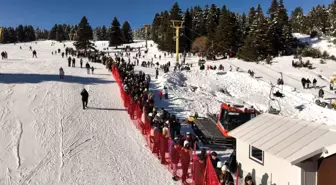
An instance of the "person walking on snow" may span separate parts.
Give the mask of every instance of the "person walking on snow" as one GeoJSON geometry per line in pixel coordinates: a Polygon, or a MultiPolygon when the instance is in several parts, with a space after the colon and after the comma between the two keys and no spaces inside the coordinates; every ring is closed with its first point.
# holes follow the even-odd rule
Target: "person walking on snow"
{"type": "Polygon", "coordinates": [[[34,57],[37,58],[37,53],[35,49],[33,52],[33,59],[34,57]]]}
{"type": "Polygon", "coordinates": [[[156,77],[154,78],[158,79],[159,71],[158,67],[157,69],[156,67],[156,77]]]}
{"type": "Polygon", "coordinates": [[[323,98],[324,96],[324,92],[322,88],[321,88],[318,93],[319,98],[323,98]]]}
{"type": "Polygon", "coordinates": [[[91,73],[94,74],[94,68],[95,67],[91,66],[91,73]]]}
{"type": "Polygon", "coordinates": [[[72,61],[72,67],[75,67],[75,58],[73,58],[72,61]]]}
{"type": "Polygon", "coordinates": [[[88,62],[86,63],[87,73],[88,74],[90,74],[90,66],[88,62]]]}
{"type": "Polygon", "coordinates": [[[315,77],[313,80],[313,87],[316,88],[317,81],[315,77]]]}
{"type": "Polygon", "coordinates": [[[71,60],[72,60],[70,56],[69,55],[68,62],[68,67],[71,67],[71,60]]]}
{"type": "Polygon", "coordinates": [[[82,99],[83,109],[87,108],[88,101],[89,95],[85,88],[84,88],[81,93],[82,99]]]}
{"type": "Polygon", "coordinates": [[[82,68],[83,63],[83,59],[81,57],[80,62],[80,67],[82,68]]]}
{"type": "Polygon", "coordinates": [[[59,69],[60,79],[64,79],[64,71],[62,67],[59,69]]]}
{"type": "Polygon", "coordinates": [[[168,99],[168,92],[167,87],[164,87],[163,92],[163,94],[166,100],[168,99]]]}

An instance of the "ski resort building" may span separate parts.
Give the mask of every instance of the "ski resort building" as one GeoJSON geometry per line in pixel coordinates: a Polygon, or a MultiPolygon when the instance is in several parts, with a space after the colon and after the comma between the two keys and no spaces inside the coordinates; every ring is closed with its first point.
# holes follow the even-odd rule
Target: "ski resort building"
{"type": "Polygon", "coordinates": [[[236,152],[240,176],[245,176],[249,174],[255,179],[256,184],[269,185],[324,185],[336,183],[336,127],[328,126],[324,124],[294,119],[277,115],[267,114],[262,114],[228,133],[237,139],[236,152]]]}

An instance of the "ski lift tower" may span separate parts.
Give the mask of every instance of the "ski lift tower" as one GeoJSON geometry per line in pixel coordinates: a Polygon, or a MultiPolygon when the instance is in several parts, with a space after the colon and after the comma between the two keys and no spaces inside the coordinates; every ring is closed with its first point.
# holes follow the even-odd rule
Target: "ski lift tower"
{"type": "Polygon", "coordinates": [[[147,41],[148,39],[148,28],[151,26],[149,24],[145,24],[144,26],[145,30],[145,34],[146,44],[146,50],[148,47],[147,41]]]}
{"type": "Polygon", "coordinates": [[[183,29],[183,25],[184,21],[180,20],[171,20],[173,25],[171,26],[176,29],[176,37],[175,35],[176,41],[176,61],[179,62],[179,32],[182,27],[183,29]]]}

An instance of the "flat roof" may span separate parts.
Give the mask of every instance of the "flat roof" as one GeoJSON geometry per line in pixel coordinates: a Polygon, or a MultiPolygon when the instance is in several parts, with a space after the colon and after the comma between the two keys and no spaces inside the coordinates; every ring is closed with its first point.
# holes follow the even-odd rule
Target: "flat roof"
{"type": "Polygon", "coordinates": [[[326,125],[321,123],[310,122],[272,114],[264,113],[228,133],[237,140],[241,140],[249,144],[266,152],[288,161],[294,164],[301,162],[315,155],[321,154],[325,149],[327,147],[336,144],[336,131],[335,127],[326,125]]]}

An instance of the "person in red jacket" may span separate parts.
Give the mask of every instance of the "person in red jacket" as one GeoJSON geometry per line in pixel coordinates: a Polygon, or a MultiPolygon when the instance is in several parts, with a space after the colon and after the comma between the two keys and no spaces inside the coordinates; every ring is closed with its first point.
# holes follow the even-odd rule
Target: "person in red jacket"
{"type": "Polygon", "coordinates": [[[171,153],[171,160],[173,173],[173,177],[172,179],[176,181],[178,181],[177,171],[177,167],[179,162],[180,156],[179,157],[180,151],[181,150],[179,145],[178,142],[174,141],[173,148],[172,146],[171,153]]]}
{"type": "Polygon", "coordinates": [[[190,147],[188,142],[185,142],[183,149],[181,150],[180,161],[181,159],[182,173],[182,182],[183,184],[187,184],[186,179],[188,175],[188,170],[190,163],[191,158],[190,153],[189,147],[190,149],[190,147]]]}

